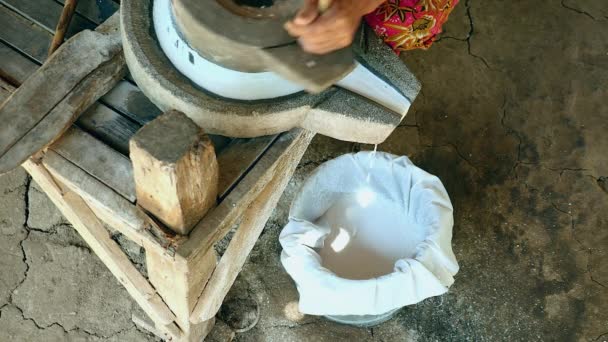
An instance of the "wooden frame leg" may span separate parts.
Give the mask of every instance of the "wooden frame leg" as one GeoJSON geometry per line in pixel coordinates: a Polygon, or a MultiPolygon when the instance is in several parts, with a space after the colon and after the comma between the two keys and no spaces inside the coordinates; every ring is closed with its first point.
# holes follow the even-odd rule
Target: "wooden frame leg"
{"type": "Polygon", "coordinates": [[[216,250],[212,249],[196,259],[188,261],[178,257],[172,257],[166,254],[160,254],[154,251],[146,251],[146,261],[149,279],[166,303],[176,315],[176,321],[183,333],[181,341],[188,342],[199,342],[212,330],[214,323],[214,318],[194,323],[190,323],[190,316],[199,296],[216,266],[217,261],[216,250]]]}

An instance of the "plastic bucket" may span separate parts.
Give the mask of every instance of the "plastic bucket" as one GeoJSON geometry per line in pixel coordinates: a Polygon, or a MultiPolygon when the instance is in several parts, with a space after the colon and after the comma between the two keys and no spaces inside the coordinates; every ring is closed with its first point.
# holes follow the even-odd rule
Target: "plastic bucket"
{"type": "Polygon", "coordinates": [[[446,292],[459,268],[451,248],[453,219],[451,203],[445,189],[438,178],[418,168],[406,157],[399,157],[385,153],[361,152],[346,155],[325,163],[312,173],[295,197],[290,212],[290,220],[281,233],[280,239],[283,249],[281,260],[286,270],[294,280],[300,294],[299,310],[304,314],[319,315],[340,323],[367,327],[379,324],[391,318],[400,308],[446,292]]]}

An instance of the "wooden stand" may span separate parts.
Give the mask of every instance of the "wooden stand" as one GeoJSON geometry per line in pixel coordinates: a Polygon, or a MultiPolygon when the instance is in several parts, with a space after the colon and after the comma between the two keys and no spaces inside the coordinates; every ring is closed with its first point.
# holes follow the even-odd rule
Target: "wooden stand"
{"type": "MultiPolygon", "coordinates": [[[[35,145],[25,146],[35,153],[22,164],[25,168],[154,323],[153,332],[170,341],[201,341],[213,327],[215,315],[238,274],[314,134],[300,129],[274,136],[251,139],[233,139],[219,149],[214,147],[209,137],[182,114],[174,112],[164,113],[143,127],[127,131],[107,128],[110,123],[116,127],[131,127],[119,115],[99,102],[82,115],[82,111],[104,93],[98,93],[98,87],[119,82],[115,72],[125,66],[122,58],[114,58],[112,75],[99,84],[95,82],[81,83],[82,87],[65,87],[64,93],[56,89],[55,99],[77,98],[79,92],[87,92],[86,107],[76,106],[62,127],[55,119],[53,128],[58,136],[49,136],[35,145]],[[111,236],[104,223],[144,248],[146,255],[147,279],[138,271],[111,236]],[[219,258],[213,246],[236,226],[238,227],[224,254],[219,258]],[[130,140],[130,157],[124,153],[130,140]]],[[[36,65],[18,53],[13,54],[0,43],[0,53],[6,53],[9,67],[0,73],[0,99],[7,99],[2,108],[11,108],[25,99],[11,84],[25,82],[21,87],[28,90],[27,96],[33,96],[40,89],[30,79],[42,84],[43,73],[54,74],[54,65],[47,64],[36,71],[36,65]],[[10,72],[16,64],[29,72],[10,72]]],[[[23,129],[24,134],[5,146],[8,151],[23,151],[21,144],[28,131],[23,129]]],[[[7,159],[5,167],[22,162],[20,158],[7,159]]],[[[83,76],[98,72],[106,63],[83,76]]],[[[116,89],[127,89],[123,80],[116,89]]],[[[70,62],[77,66],[81,61],[75,58],[70,62]]],[[[42,106],[47,114],[52,105],[42,106]]],[[[112,101],[121,98],[114,93],[112,101]]]]}

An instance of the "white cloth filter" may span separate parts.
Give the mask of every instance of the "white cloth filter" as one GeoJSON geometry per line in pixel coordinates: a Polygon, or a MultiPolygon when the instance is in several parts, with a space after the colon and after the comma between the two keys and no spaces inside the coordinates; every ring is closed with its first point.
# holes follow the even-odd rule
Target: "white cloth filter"
{"type": "Polygon", "coordinates": [[[415,166],[407,157],[398,157],[387,153],[362,152],[343,156],[323,164],[309,177],[293,201],[289,221],[280,235],[280,242],[283,248],[281,259],[283,265],[295,282],[300,294],[300,312],[313,315],[379,315],[447,292],[459,268],[451,247],[453,220],[453,209],[446,191],[439,179],[415,166]]]}

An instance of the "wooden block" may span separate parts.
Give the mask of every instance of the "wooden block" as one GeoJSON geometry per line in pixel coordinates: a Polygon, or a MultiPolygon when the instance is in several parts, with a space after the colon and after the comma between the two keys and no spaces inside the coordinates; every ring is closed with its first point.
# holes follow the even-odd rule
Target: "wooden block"
{"type": "Polygon", "coordinates": [[[0,127],[0,173],[5,173],[17,167],[31,156],[49,145],[70,126],[82,112],[110,89],[125,73],[125,65],[117,20],[113,17],[109,22],[101,26],[99,31],[83,31],[66,43],[16,91],[5,101],[0,111],[0,121],[5,122],[0,127]]]}
{"type": "Polygon", "coordinates": [[[211,141],[201,128],[185,115],[176,111],[171,111],[160,116],[142,128],[130,141],[130,155],[133,166],[138,204],[154,215],[171,229],[180,234],[187,235],[194,226],[216,202],[218,185],[218,166],[213,145],[211,141]]]}
{"type": "Polygon", "coordinates": [[[190,318],[191,322],[199,322],[208,320],[214,317],[219,310],[224,299],[242,268],[249,254],[253,248],[267,221],[273,211],[307,147],[313,134],[309,132],[303,132],[304,139],[283,154],[273,173],[274,177],[265,187],[255,200],[250,204],[244,213],[240,224],[227,249],[206,286],[190,318]]]}

